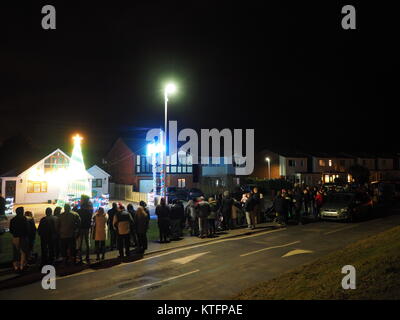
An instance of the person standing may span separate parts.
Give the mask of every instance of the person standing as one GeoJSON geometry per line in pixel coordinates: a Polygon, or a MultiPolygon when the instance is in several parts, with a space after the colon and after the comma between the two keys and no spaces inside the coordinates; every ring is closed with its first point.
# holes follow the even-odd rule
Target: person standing
{"type": "Polygon", "coordinates": [[[300,189],[301,188],[296,188],[293,199],[295,215],[296,215],[297,222],[298,224],[302,224],[302,216],[303,198],[303,194],[300,189]]]}
{"type": "Polygon", "coordinates": [[[92,231],[93,238],[95,242],[96,260],[99,261],[100,259],[100,253],[101,255],[101,260],[105,260],[105,243],[107,238],[107,234],[108,216],[105,212],[103,207],[99,207],[99,208],[93,218],[93,233],[92,231]]]}
{"type": "Polygon", "coordinates": [[[207,236],[208,232],[208,217],[211,211],[209,203],[205,201],[205,200],[204,196],[200,197],[200,202],[197,204],[199,220],[199,236],[200,238],[204,238],[207,236]]]}
{"type": "Polygon", "coordinates": [[[60,238],[59,234],[57,230],[58,230],[59,219],[61,215],[62,208],[58,206],[54,209],[54,210],[53,214],[57,221],[56,229],[53,247],[54,247],[54,251],[55,261],[59,261],[59,259],[61,255],[61,249],[60,238]]]}
{"type": "Polygon", "coordinates": [[[158,218],[158,224],[160,236],[160,243],[165,243],[169,242],[168,238],[169,234],[170,220],[170,209],[166,204],[165,198],[161,198],[160,203],[160,204],[156,206],[156,208],[155,212],[158,218]]]}
{"type": "Polygon", "coordinates": [[[64,204],[64,212],[60,215],[59,220],[58,227],[58,231],[60,238],[61,248],[61,252],[64,262],[66,265],[70,262],[75,263],[76,261],[76,240],[80,229],[81,219],[78,213],[71,211],[71,206],[68,204],[64,204]]]}
{"type": "Polygon", "coordinates": [[[34,250],[34,246],[35,242],[37,229],[33,215],[31,211],[26,211],[25,214],[26,218],[27,218],[29,234],[28,235],[28,245],[27,260],[28,264],[33,263],[35,258],[34,250]]]}
{"type": "Polygon", "coordinates": [[[138,252],[139,253],[143,254],[147,249],[148,245],[147,238],[147,233],[149,226],[149,222],[150,218],[148,213],[146,212],[144,207],[140,206],[139,206],[136,211],[134,224],[135,228],[135,232],[137,235],[138,244],[137,248],[138,252]]]}
{"type": "Polygon", "coordinates": [[[223,197],[221,207],[221,211],[223,218],[223,226],[224,230],[229,230],[231,227],[231,216],[233,203],[233,199],[231,197],[229,193],[229,191],[225,191],[223,197]]]}
{"type": "Polygon", "coordinates": [[[278,191],[276,196],[274,200],[273,206],[278,216],[278,223],[282,225],[286,225],[287,223],[288,210],[288,206],[286,198],[286,195],[280,191],[278,191]]]}
{"type": "Polygon", "coordinates": [[[199,233],[198,224],[197,210],[196,210],[194,201],[190,199],[185,209],[185,213],[186,219],[187,220],[190,231],[190,235],[193,236],[198,236],[199,233]]]}
{"type": "Polygon", "coordinates": [[[83,242],[85,242],[86,250],[86,257],[85,259],[88,263],[90,259],[90,232],[93,214],[93,209],[92,205],[89,200],[89,197],[82,195],[81,200],[81,205],[78,211],[81,221],[79,233],[77,240],[78,258],[79,256],[80,263],[82,263],[82,252],[83,242]]]}
{"type": "Polygon", "coordinates": [[[128,204],[127,206],[127,210],[128,212],[131,216],[132,220],[132,224],[130,227],[131,233],[130,238],[131,236],[131,244],[133,247],[137,247],[138,243],[137,236],[135,231],[134,220],[136,211],[135,210],[132,204],[128,204]]]}
{"type": "Polygon", "coordinates": [[[246,228],[251,229],[255,229],[255,222],[254,203],[254,199],[249,192],[246,197],[241,200],[245,199],[244,207],[245,211],[246,219],[248,227],[246,228]]]}
{"type": "Polygon", "coordinates": [[[254,225],[253,225],[255,228],[255,225],[261,223],[261,195],[259,192],[257,187],[253,187],[253,192],[251,196],[253,199],[253,209],[254,221],[254,225]]]}
{"type": "Polygon", "coordinates": [[[4,197],[1,194],[0,197],[0,216],[5,216],[6,205],[6,201],[4,197]]]}
{"type": "Polygon", "coordinates": [[[307,188],[309,187],[305,188],[303,192],[304,210],[305,215],[309,215],[311,208],[312,203],[311,202],[311,196],[309,188],[307,188]]]}
{"type": "Polygon", "coordinates": [[[212,197],[211,196],[208,200],[210,208],[210,213],[208,216],[208,236],[211,237],[215,237],[216,231],[216,222],[218,210],[218,205],[216,200],[212,197]]]}
{"type": "Polygon", "coordinates": [[[173,204],[170,210],[170,214],[171,234],[171,240],[179,240],[182,235],[182,222],[184,219],[184,208],[182,204],[179,200],[175,199],[174,198],[173,204]]]}
{"type": "Polygon", "coordinates": [[[46,208],[45,212],[45,216],[40,220],[38,228],[38,233],[40,237],[41,243],[41,261],[42,265],[53,264],[55,256],[54,246],[56,242],[58,225],[58,218],[52,215],[52,208],[46,208]]]}
{"type": "Polygon", "coordinates": [[[315,218],[318,219],[320,218],[320,210],[323,204],[324,199],[323,192],[322,190],[318,190],[315,197],[315,218]]]}
{"type": "Polygon", "coordinates": [[[110,250],[114,250],[116,247],[116,232],[113,226],[113,220],[115,215],[118,211],[118,206],[116,202],[112,203],[112,208],[107,212],[108,216],[108,228],[110,235],[110,250]]]}
{"type": "Polygon", "coordinates": [[[16,210],[16,216],[11,219],[10,222],[9,229],[12,236],[13,254],[13,263],[14,271],[18,272],[22,272],[26,265],[26,255],[28,251],[28,245],[29,227],[27,219],[24,215],[24,208],[19,206],[16,210]]]}
{"type": "Polygon", "coordinates": [[[114,215],[113,224],[117,234],[117,245],[119,252],[119,258],[124,258],[124,249],[125,251],[125,255],[129,257],[130,251],[130,236],[131,232],[130,229],[133,223],[131,215],[125,209],[123,205],[119,205],[118,212],[114,215]]]}

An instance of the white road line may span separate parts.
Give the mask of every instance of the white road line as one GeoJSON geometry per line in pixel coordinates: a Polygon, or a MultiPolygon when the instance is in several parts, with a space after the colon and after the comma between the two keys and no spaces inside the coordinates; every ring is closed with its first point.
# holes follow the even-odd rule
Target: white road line
{"type": "Polygon", "coordinates": [[[301,241],[296,241],[287,244],[281,245],[265,248],[250,252],[240,255],[240,257],[242,257],[250,255],[264,251],[271,250],[271,249],[280,248],[292,245],[300,242],[301,241]]]}
{"type": "MultiPolygon", "coordinates": [[[[244,239],[263,235],[286,230],[286,228],[278,228],[280,229],[271,230],[250,235],[246,236],[231,238],[218,240],[210,242],[182,248],[178,248],[167,252],[141,259],[130,262],[124,263],[119,264],[112,267],[113,269],[116,268],[138,263],[168,255],[179,252],[192,249],[210,245],[224,242],[229,241],[235,241],[244,239]]],[[[60,278],[60,281],[64,279],[78,276],[97,271],[98,270],[92,270],[90,271],[73,274],[60,278]]]]}
{"type": "Polygon", "coordinates": [[[338,232],[349,229],[357,227],[359,225],[353,225],[351,226],[346,227],[342,228],[341,228],[334,230],[324,233],[324,235],[327,235],[338,232]]]}
{"type": "Polygon", "coordinates": [[[118,295],[125,294],[129,292],[154,285],[168,281],[173,280],[192,274],[201,271],[198,269],[187,273],[172,277],[162,280],[152,283],[129,289],[112,294],[94,299],[95,300],[103,300],[108,299],[114,297],[118,295]]]}

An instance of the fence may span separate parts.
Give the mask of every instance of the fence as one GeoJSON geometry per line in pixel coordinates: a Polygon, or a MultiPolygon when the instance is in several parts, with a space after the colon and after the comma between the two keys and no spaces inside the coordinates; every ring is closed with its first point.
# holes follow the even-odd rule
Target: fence
{"type": "Polygon", "coordinates": [[[140,192],[136,192],[132,191],[134,186],[130,185],[124,185],[120,184],[110,183],[110,198],[113,199],[124,200],[139,203],[140,201],[144,201],[147,202],[148,200],[148,194],[146,193],[140,192]]]}

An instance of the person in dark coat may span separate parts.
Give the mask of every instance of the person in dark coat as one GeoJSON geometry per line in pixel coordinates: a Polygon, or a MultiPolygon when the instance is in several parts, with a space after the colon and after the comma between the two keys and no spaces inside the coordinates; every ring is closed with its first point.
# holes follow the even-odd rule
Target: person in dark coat
{"type": "Polygon", "coordinates": [[[26,256],[28,252],[28,245],[29,227],[27,219],[24,215],[24,208],[19,206],[16,210],[16,216],[10,220],[9,230],[12,236],[13,252],[13,266],[15,271],[19,272],[24,270],[26,263],[26,256]]]}
{"type": "Polygon", "coordinates": [[[108,228],[110,235],[110,250],[114,250],[116,247],[116,232],[113,226],[113,222],[114,216],[118,211],[118,207],[116,202],[112,203],[112,208],[107,212],[108,218],[108,228]]]}
{"type": "Polygon", "coordinates": [[[234,203],[234,201],[231,197],[229,193],[229,191],[225,191],[224,194],[221,204],[221,211],[223,218],[223,220],[222,225],[224,230],[228,230],[232,227],[231,222],[232,207],[234,203]]]}
{"type": "Polygon", "coordinates": [[[133,247],[137,247],[138,244],[137,237],[134,224],[135,216],[136,212],[132,204],[128,204],[127,206],[127,210],[129,214],[130,214],[132,218],[131,233],[130,238],[131,236],[131,244],[133,247]]]}
{"type": "Polygon", "coordinates": [[[170,212],[170,216],[171,236],[171,240],[179,240],[182,235],[182,222],[184,219],[184,208],[182,204],[179,200],[175,199],[174,198],[173,204],[171,207],[170,212]]]}
{"type": "Polygon", "coordinates": [[[125,255],[128,256],[130,255],[130,239],[131,231],[130,229],[133,224],[132,218],[130,214],[125,209],[123,205],[119,205],[118,211],[114,217],[113,221],[113,225],[117,233],[117,245],[119,252],[119,258],[124,258],[124,248],[125,250],[125,255]]]}
{"type": "MultiPolygon", "coordinates": [[[[61,256],[61,248],[60,237],[58,233],[59,232],[56,232],[54,240],[54,245],[53,243],[55,259],[57,262],[61,256]]],[[[60,207],[56,207],[54,210],[53,214],[57,219],[57,224],[59,223],[59,219],[61,215],[62,208],[60,207]]],[[[58,226],[57,225],[57,229],[56,231],[58,230],[58,226]]]]}
{"type": "Polygon", "coordinates": [[[300,189],[301,188],[296,188],[293,199],[295,215],[297,220],[297,223],[300,224],[302,223],[302,216],[303,198],[303,194],[300,189]]]}
{"type": "Polygon", "coordinates": [[[205,238],[208,234],[209,223],[208,222],[208,218],[211,212],[211,208],[209,203],[207,202],[203,196],[201,198],[200,196],[200,201],[197,205],[199,224],[199,237],[201,238],[205,238]]]}
{"type": "Polygon", "coordinates": [[[279,190],[273,204],[274,209],[278,216],[278,220],[280,224],[285,224],[287,223],[288,215],[288,204],[286,199],[286,195],[284,194],[280,191],[279,190]]]}
{"type": "Polygon", "coordinates": [[[134,222],[135,230],[135,234],[136,232],[138,242],[137,249],[138,253],[139,253],[143,254],[147,248],[148,244],[147,243],[147,231],[149,227],[149,215],[141,205],[137,209],[134,222]]]}
{"type": "Polygon", "coordinates": [[[168,238],[169,234],[170,222],[170,209],[166,204],[165,198],[161,198],[160,203],[160,204],[156,206],[155,214],[157,215],[158,219],[158,224],[160,236],[160,243],[165,243],[169,242],[168,238]]]}
{"type": "Polygon", "coordinates": [[[59,216],[58,230],[59,238],[60,236],[61,254],[66,265],[71,262],[74,263],[76,262],[76,240],[80,229],[81,219],[78,213],[71,211],[71,206],[68,204],[64,204],[64,212],[59,216]]]}
{"type": "Polygon", "coordinates": [[[6,206],[6,202],[5,198],[0,195],[0,216],[4,216],[5,214],[6,206]]]}
{"type": "Polygon", "coordinates": [[[81,200],[81,205],[77,212],[80,216],[81,222],[79,233],[77,240],[77,244],[78,256],[81,263],[82,261],[82,250],[83,242],[85,242],[86,250],[86,262],[89,262],[90,258],[90,230],[92,226],[93,207],[89,200],[89,197],[82,195],[81,200]]]}
{"type": "Polygon", "coordinates": [[[34,246],[36,238],[36,234],[37,230],[35,222],[33,215],[31,211],[26,211],[25,214],[26,218],[27,218],[29,234],[28,235],[28,249],[27,258],[28,264],[30,264],[34,263],[34,261],[37,255],[35,255],[34,250],[34,246]]]}
{"type": "Polygon", "coordinates": [[[308,187],[304,189],[303,193],[304,209],[304,213],[307,215],[309,215],[311,210],[312,203],[311,202],[311,196],[309,188],[308,187]]]}
{"type": "Polygon", "coordinates": [[[57,237],[58,221],[58,217],[52,216],[52,208],[46,208],[45,212],[45,216],[40,220],[38,228],[38,233],[40,237],[41,241],[41,255],[42,265],[53,264],[55,255],[54,248],[55,240],[57,237]]]}

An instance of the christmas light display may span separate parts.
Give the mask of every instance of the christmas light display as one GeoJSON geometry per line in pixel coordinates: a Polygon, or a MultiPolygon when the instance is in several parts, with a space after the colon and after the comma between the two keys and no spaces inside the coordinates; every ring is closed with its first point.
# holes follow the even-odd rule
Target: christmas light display
{"type": "Polygon", "coordinates": [[[66,178],[64,182],[60,187],[60,194],[56,205],[63,206],[67,202],[69,202],[73,199],[77,199],[81,197],[81,195],[86,195],[90,197],[92,192],[89,181],[89,176],[85,168],[81,147],[81,142],[83,138],[77,134],[73,137],[74,143],[73,149],[67,172],[66,178]]]}

